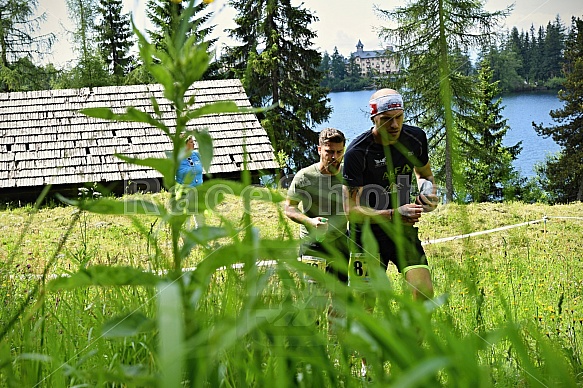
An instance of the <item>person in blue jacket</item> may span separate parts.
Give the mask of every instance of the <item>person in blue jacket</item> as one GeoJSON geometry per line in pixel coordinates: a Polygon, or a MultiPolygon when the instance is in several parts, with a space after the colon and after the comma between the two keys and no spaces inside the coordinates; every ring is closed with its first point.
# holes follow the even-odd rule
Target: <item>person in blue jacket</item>
{"type": "MultiPolygon", "coordinates": [[[[176,183],[176,193],[178,201],[183,201],[182,207],[193,213],[195,228],[204,225],[204,209],[196,209],[197,202],[197,196],[195,190],[191,190],[203,183],[203,168],[199,153],[195,150],[194,141],[194,137],[191,135],[186,137],[185,145],[187,157],[181,160],[178,166],[175,177],[176,183]]],[[[187,229],[190,223],[187,221],[187,229]]]]}
{"type": "Polygon", "coordinates": [[[190,187],[195,187],[201,185],[203,181],[203,169],[199,153],[194,148],[194,140],[193,136],[188,136],[186,140],[186,145],[187,153],[191,153],[186,158],[181,161],[178,167],[175,179],[177,183],[190,187]]]}

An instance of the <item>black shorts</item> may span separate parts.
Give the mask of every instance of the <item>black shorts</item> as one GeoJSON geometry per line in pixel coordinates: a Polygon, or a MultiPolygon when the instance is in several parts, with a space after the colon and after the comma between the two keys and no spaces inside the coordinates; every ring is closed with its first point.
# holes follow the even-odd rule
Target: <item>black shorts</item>
{"type": "Polygon", "coordinates": [[[299,256],[306,255],[325,258],[326,260],[326,272],[336,275],[337,279],[344,283],[348,283],[348,277],[347,272],[350,253],[348,246],[347,237],[342,237],[332,241],[329,245],[318,242],[305,242],[300,245],[299,256]]]}
{"type": "MultiPolygon", "coordinates": [[[[381,265],[386,270],[390,261],[394,263],[399,271],[401,272],[408,267],[415,266],[427,266],[428,264],[426,256],[420,240],[418,236],[418,228],[405,225],[402,226],[402,234],[399,240],[396,235],[389,235],[378,226],[373,225],[373,233],[378,244],[381,265]]],[[[362,253],[361,235],[361,231],[356,231],[354,240],[356,253],[362,253]]]]}

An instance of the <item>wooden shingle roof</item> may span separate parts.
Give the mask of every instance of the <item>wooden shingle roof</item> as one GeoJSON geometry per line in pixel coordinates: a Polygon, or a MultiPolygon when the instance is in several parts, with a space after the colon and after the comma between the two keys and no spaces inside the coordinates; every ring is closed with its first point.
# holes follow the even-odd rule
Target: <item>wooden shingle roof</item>
{"type": "MultiPolygon", "coordinates": [[[[162,177],[158,172],[146,167],[131,165],[118,159],[114,154],[119,153],[136,158],[161,157],[172,148],[170,139],[158,129],[143,123],[116,122],[90,118],[79,113],[79,109],[93,107],[110,107],[117,113],[123,113],[127,107],[132,106],[153,114],[150,97],[154,96],[158,101],[166,126],[174,127],[174,116],[170,104],[164,97],[161,85],[146,85],[119,86],[6,93],[0,93],[0,189],[58,184],[72,184],[90,182],[110,182],[162,177]]],[[[214,154],[209,173],[215,175],[235,173],[243,169],[244,147],[247,153],[248,169],[253,171],[277,169],[272,146],[266,132],[261,126],[255,114],[246,114],[211,115],[192,120],[188,123],[189,129],[206,129],[213,139],[214,154]]],[[[197,106],[216,101],[233,101],[240,107],[251,107],[240,80],[197,81],[189,91],[186,97],[194,95],[197,106]]]]}

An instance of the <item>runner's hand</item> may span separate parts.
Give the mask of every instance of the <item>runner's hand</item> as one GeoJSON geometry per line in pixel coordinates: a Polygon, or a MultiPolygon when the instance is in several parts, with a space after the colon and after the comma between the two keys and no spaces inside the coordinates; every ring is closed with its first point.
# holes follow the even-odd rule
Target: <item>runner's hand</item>
{"type": "Polygon", "coordinates": [[[436,209],[439,201],[438,197],[435,195],[426,195],[420,194],[415,198],[415,203],[423,206],[423,210],[426,212],[430,212],[436,209]]]}
{"type": "Polygon", "coordinates": [[[422,205],[416,204],[407,204],[400,206],[397,210],[401,217],[402,222],[407,225],[411,226],[418,222],[424,209],[422,205]]]}

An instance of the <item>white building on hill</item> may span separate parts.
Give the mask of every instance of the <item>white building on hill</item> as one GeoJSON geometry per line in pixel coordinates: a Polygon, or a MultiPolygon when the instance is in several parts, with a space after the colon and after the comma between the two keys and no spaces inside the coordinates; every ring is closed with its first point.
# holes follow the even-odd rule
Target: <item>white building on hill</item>
{"type": "Polygon", "coordinates": [[[369,76],[393,74],[399,72],[398,66],[394,60],[389,58],[389,53],[393,51],[391,45],[385,50],[365,51],[363,43],[359,40],[356,46],[357,52],[351,53],[351,57],[354,58],[356,64],[360,66],[361,72],[361,76],[369,76]]]}

